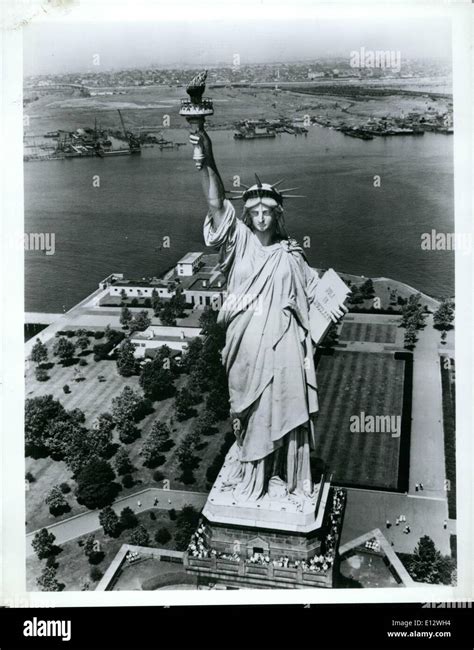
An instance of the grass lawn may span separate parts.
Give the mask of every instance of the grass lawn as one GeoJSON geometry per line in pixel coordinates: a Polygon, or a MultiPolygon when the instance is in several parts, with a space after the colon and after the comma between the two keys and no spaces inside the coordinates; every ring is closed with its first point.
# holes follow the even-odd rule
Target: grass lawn
{"type": "Polygon", "coordinates": [[[395,437],[389,432],[350,432],[351,416],[358,415],[363,412],[367,415],[402,415],[404,361],[394,360],[393,355],[384,353],[335,351],[334,355],[321,357],[317,370],[320,408],[316,427],[317,447],[313,455],[324,460],[328,471],[336,483],[360,486],[394,489],[398,484],[400,445],[400,438],[395,437]]]}
{"type": "MultiPolygon", "coordinates": [[[[64,590],[69,591],[78,591],[83,588],[84,583],[88,582],[92,591],[99,584],[90,579],[90,570],[94,565],[90,564],[84,553],[83,547],[79,546],[79,541],[84,541],[87,535],[61,545],[62,550],[57,556],[58,565],[56,579],[65,585],[64,590]]],[[[144,526],[150,534],[151,546],[175,550],[174,535],[176,528],[175,521],[171,520],[167,510],[154,510],[156,517],[155,521],[150,518],[150,511],[141,513],[137,515],[140,524],[144,526]],[[154,540],[155,531],[165,526],[173,537],[167,544],[157,544],[154,540]]],[[[125,530],[116,538],[106,537],[101,529],[93,534],[105,556],[97,566],[104,573],[120,548],[125,543],[129,543],[132,529],[125,530]]],[[[27,559],[26,563],[27,573],[27,591],[39,591],[35,580],[41,573],[47,560],[39,560],[35,554],[27,559]]]]}
{"type": "MultiPolygon", "coordinates": [[[[123,497],[150,486],[156,486],[153,476],[155,469],[159,469],[165,478],[169,480],[171,489],[184,489],[207,491],[206,470],[218,453],[224,438],[223,433],[230,428],[226,421],[215,424],[216,432],[203,438],[202,445],[198,452],[200,463],[194,473],[196,481],[187,486],[179,480],[180,472],[176,458],[176,453],[179,442],[193,428],[196,416],[205,408],[203,403],[196,406],[196,415],[180,423],[174,417],[174,397],[154,403],[154,412],[144,418],[138,425],[142,436],[126,447],[135,470],[133,474],[135,485],[120,492],[119,497],[123,497]],[[154,469],[144,468],[139,453],[145,437],[156,419],[167,423],[172,431],[173,446],[165,455],[166,459],[163,465],[154,469]]],[[[110,410],[112,400],[127,385],[141,392],[137,376],[125,378],[118,374],[115,361],[109,360],[96,362],[91,354],[84,357],[88,365],[80,368],[84,379],[76,383],[74,375],[77,364],[65,367],[56,362],[48,372],[50,379],[45,382],[38,382],[34,375],[34,363],[26,372],[26,396],[30,397],[51,394],[68,410],[78,408],[84,412],[86,419],[85,425],[89,427],[99,414],[110,410]],[[64,394],[63,384],[68,384],[71,390],[70,394],[64,394]],[[98,380],[99,374],[106,378],[103,382],[98,380]]],[[[67,481],[74,490],[75,484],[65,463],[61,461],[54,461],[50,458],[33,459],[28,457],[25,463],[25,472],[31,472],[36,480],[30,484],[26,494],[26,512],[27,530],[31,531],[87,510],[84,506],[79,505],[71,492],[66,496],[72,510],[59,517],[52,517],[44,500],[52,486],[67,481]]],[[[175,383],[178,388],[186,382],[187,377],[182,374],[175,383]]],[[[50,359],[54,359],[51,348],[53,342],[49,342],[50,359]]],[[[121,444],[117,435],[115,442],[121,444]]]]}
{"type": "Polygon", "coordinates": [[[396,339],[396,333],[397,327],[391,324],[356,322],[344,322],[342,326],[339,338],[342,341],[357,341],[383,343],[395,343],[396,339]]]}

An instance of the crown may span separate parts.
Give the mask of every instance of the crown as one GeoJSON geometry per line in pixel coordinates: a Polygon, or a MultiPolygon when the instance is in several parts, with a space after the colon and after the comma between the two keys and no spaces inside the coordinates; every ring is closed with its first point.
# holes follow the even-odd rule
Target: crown
{"type": "Polygon", "coordinates": [[[283,183],[283,178],[273,184],[263,183],[255,172],[256,184],[249,187],[240,182],[240,186],[244,188],[244,190],[231,190],[230,192],[238,195],[231,197],[231,200],[243,199],[244,202],[254,198],[269,198],[274,199],[281,207],[283,204],[283,199],[290,198],[305,198],[301,195],[296,195],[286,194],[286,193],[297,189],[297,187],[281,189],[277,189],[277,186],[283,183]]]}

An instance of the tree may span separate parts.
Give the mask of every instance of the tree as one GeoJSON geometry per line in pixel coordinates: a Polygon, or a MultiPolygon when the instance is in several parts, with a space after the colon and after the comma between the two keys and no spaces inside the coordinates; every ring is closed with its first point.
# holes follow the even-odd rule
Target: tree
{"type": "Polygon", "coordinates": [[[226,419],[229,415],[229,409],[228,394],[225,393],[217,388],[213,388],[209,393],[206,402],[206,408],[209,413],[214,415],[216,420],[222,420],[226,419]]]}
{"type": "Polygon", "coordinates": [[[448,299],[444,299],[441,303],[440,306],[433,316],[433,324],[436,329],[445,330],[452,329],[452,323],[454,320],[454,304],[452,300],[448,299]]]}
{"type": "Polygon", "coordinates": [[[182,367],[186,372],[190,373],[194,367],[197,362],[198,364],[203,352],[203,342],[202,338],[198,336],[194,338],[189,342],[188,347],[186,351],[183,356],[182,363],[182,367]]]}
{"type": "Polygon", "coordinates": [[[134,469],[130,461],[129,455],[124,447],[120,447],[115,456],[113,462],[114,468],[118,475],[122,475],[131,473],[134,469]]]}
{"type": "Polygon", "coordinates": [[[54,543],[56,538],[53,533],[49,533],[47,529],[44,528],[36,533],[32,541],[32,547],[35,552],[40,560],[52,556],[55,548],[54,543]]]}
{"type": "Polygon", "coordinates": [[[48,351],[46,345],[39,339],[37,339],[33,347],[30,355],[30,359],[35,363],[39,365],[47,361],[48,357],[48,351]]]}
{"type": "Polygon", "coordinates": [[[62,419],[53,420],[48,428],[48,435],[47,442],[49,451],[52,458],[56,460],[64,459],[68,458],[71,463],[67,463],[73,471],[82,465],[82,461],[90,454],[87,437],[87,431],[79,425],[70,417],[66,417],[62,419]]]}
{"type": "Polygon", "coordinates": [[[358,285],[353,285],[351,288],[352,290],[348,297],[348,303],[352,305],[356,305],[361,304],[364,300],[364,298],[360,289],[358,285]]]}
{"type": "Polygon", "coordinates": [[[455,563],[453,559],[449,557],[443,557],[439,551],[437,550],[433,541],[428,535],[421,537],[409,561],[408,569],[411,575],[416,581],[425,582],[432,584],[451,584],[453,572],[455,568],[455,563]]]}
{"type": "Polygon", "coordinates": [[[128,386],[125,386],[123,390],[119,395],[112,399],[112,415],[115,422],[119,427],[124,422],[126,423],[136,421],[139,414],[142,403],[142,398],[139,393],[128,386]]]}
{"type": "Polygon", "coordinates": [[[124,329],[126,329],[129,325],[132,319],[132,313],[128,307],[124,305],[122,308],[120,318],[120,322],[124,329]]]}
{"type": "Polygon", "coordinates": [[[159,318],[162,324],[168,326],[176,326],[175,312],[171,303],[166,301],[163,306],[159,313],[159,318]]]}
{"type": "Polygon", "coordinates": [[[110,465],[105,460],[99,459],[93,459],[82,468],[77,477],[78,486],[77,493],[77,500],[91,509],[102,508],[112,502],[120,489],[120,486],[114,482],[115,474],[110,465]]]}
{"type": "Polygon", "coordinates": [[[49,379],[48,373],[47,373],[46,369],[38,365],[35,369],[35,376],[37,380],[41,382],[46,381],[49,379]]]}
{"type": "Polygon", "coordinates": [[[375,294],[373,282],[369,277],[361,286],[360,284],[360,290],[361,294],[364,299],[372,299],[375,294]]]}
{"type": "Polygon", "coordinates": [[[130,324],[130,328],[135,330],[142,331],[146,330],[151,324],[151,320],[146,310],[142,310],[136,314],[130,324]]]}
{"type": "Polygon", "coordinates": [[[25,405],[25,440],[28,454],[38,451],[45,451],[47,448],[48,427],[50,423],[57,419],[65,419],[67,412],[59,401],[54,399],[52,395],[43,396],[27,399],[25,405]]]}
{"type": "Polygon", "coordinates": [[[185,505],[176,517],[176,526],[175,541],[177,550],[181,551],[185,551],[188,547],[191,536],[195,531],[199,522],[199,513],[192,505],[185,505]]]}
{"type": "Polygon", "coordinates": [[[36,583],[41,589],[41,591],[61,591],[64,587],[64,585],[58,582],[56,578],[56,569],[51,566],[45,566],[42,571],[41,575],[37,578],[36,583]]]}
{"type": "Polygon", "coordinates": [[[117,537],[119,534],[121,529],[119,519],[117,515],[111,506],[106,506],[99,514],[99,522],[103,529],[105,535],[112,537],[117,537]]]}
{"type": "Polygon", "coordinates": [[[415,347],[417,340],[416,326],[412,322],[407,328],[405,332],[404,339],[404,347],[408,349],[412,349],[415,347]]]}
{"type": "Polygon", "coordinates": [[[196,420],[194,426],[193,431],[199,438],[203,435],[208,435],[213,432],[214,415],[206,410],[199,414],[196,420]]]}
{"type": "Polygon", "coordinates": [[[54,485],[45,499],[46,504],[49,506],[50,513],[56,516],[61,514],[70,510],[70,507],[59,485],[54,485]]]}
{"type": "Polygon", "coordinates": [[[137,517],[131,508],[127,506],[127,507],[123,508],[120,514],[120,524],[122,529],[128,529],[136,527],[138,524],[138,519],[137,517]]]}
{"type": "Polygon", "coordinates": [[[156,467],[159,463],[162,457],[162,453],[168,449],[170,441],[170,431],[166,424],[155,420],[150,431],[143,444],[140,453],[143,458],[143,465],[150,467],[156,467]]]}
{"type": "Polygon", "coordinates": [[[92,581],[97,582],[103,577],[103,573],[97,566],[93,566],[91,569],[90,573],[90,577],[92,581]]]}
{"type": "Polygon", "coordinates": [[[77,333],[77,337],[76,342],[77,346],[83,351],[84,351],[88,348],[89,344],[89,338],[86,331],[84,330],[79,330],[77,333]]]}
{"type": "Polygon", "coordinates": [[[181,289],[177,289],[175,293],[171,298],[169,303],[174,313],[175,317],[179,318],[184,316],[184,312],[186,305],[186,301],[184,293],[181,289]]]}
{"type": "Polygon", "coordinates": [[[148,532],[143,525],[139,525],[138,527],[133,530],[129,538],[130,544],[138,546],[146,547],[150,546],[150,537],[148,532]]]}
{"type": "Polygon", "coordinates": [[[181,421],[188,419],[193,413],[192,407],[193,403],[193,399],[191,393],[185,386],[177,392],[175,400],[175,412],[178,420],[181,421]]]}
{"type": "Polygon", "coordinates": [[[53,351],[54,355],[60,358],[63,362],[67,362],[71,360],[74,356],[75,351],[75,347],[71,340],[70,340],[62,336],[56,339],[53,347],[53,351]]]}
{"type": "Polygon", "coordinates": [[[138,428],[133,421],[129,420],[125,420],[120,422],[117,427],[119,435],[119,439],[122,443],[126,444],[130,444],[136,440],[140,436],[140,432],[138,428]]]}
{"type": "Polygon", "coordinates": [[[155,535],[155,541],[159,544],[165,544],[169,541],[170,541],[172,536],[171,535],[169,531],[166,527],[160,527],[162,528],[158,529],[155,535]]]}
{"type": "Polygon", "coordinates": [[[98,456],[106,458],[111,454],[111,449],[113,438],[113,434],[112,432],[115,425],[112,416],[108,413],[103,413],[95,419],[92,425],[92,429],[89,436],[89,444],[91,452],[92,453],[98,456]]]}
{"type": "Polygon", "coordinates": [[[168,397],[174,392],[174,387],[175,365],[171,358],[171,351],[165,346],[163,346],[153,360],[143,366],[140,374],[139,383],[143,390],[146,397],[153,400],[160,400],[168,397]],[[166,356],[168,351],[170,356],[166,356]]]}
{"type": "Polygon", "coordinates": [[[411,324],[416,329],[420,329],[424,324],[425,314],[424,309],[421,303],[421,294],[411,294],[406,304],[402,306],[402,319],[401,323],[402,327],[408,328],[411,324]]]}
{"type": "Polygon", "coordinates": [[[125,339],[121,344],[118,350],[117,357],[117,369],[120,375],[126,377],[132,376],[136,372],[137,362],[134,353],[136,346],[129,339],[125,339]]]}
{"type": "Polygon", "coordinates": [[[104,553],[100,550],[100,543],[95,539],[94,535],[90,534],[86,539],[84,545],[84,552],[89,561],[90,564],[97,564],[102,561],[104,557],[104,553]]]}

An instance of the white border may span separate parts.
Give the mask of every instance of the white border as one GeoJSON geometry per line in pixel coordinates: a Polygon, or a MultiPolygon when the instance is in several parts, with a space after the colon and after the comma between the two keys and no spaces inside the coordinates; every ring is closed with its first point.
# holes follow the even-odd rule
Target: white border
{"type": "MultiPolygon", "coordinates": [[[[25,536],[23,420],[24,389],[23,382],[24,357],[23,350],[23,255],[7,245],[23,233],[22,89],[22,35],[19,20],[81,22],[101,20],[105,15],[108,21],[179,20],[205,20],[211,13],[214,18],[231,18],[236,22],[273,18],[277,20],[289,20],[288,0],[256,3],[252,0],[243,0],[237,5],[216,0],[160,2],[143,0],[129,4],[123,0],[84,0],[79,4],[63,2],[59,9],[44,8],[37,0],[1,2],[3,44],[0,53],[0,64],[3,56],[1,131],[3,157],[0,180],[3,231],[2,246],[2,352],[0,356],[2,421],[1,474],[2,478],[0,511],[2,519],[0,578],[7,601],[20,606],[93,606],[296,603],[424,602],[472,599],[472,445],[471,436],[473,417],[472,392],[473,332],[472,289],[472,257],[456,255],[457,326],[456,331],[458,508],[459,586],[413,589],[309,590],[106,592],[25,593],[25,536]]],[[[472,41],[473,13],[470,1],[377,4],[376,0],[372,2],[346,4],[342,2],[317,3],[312,0],[295,0],[291,5],[291,14],[300,18],[345,18],[381,17],[385,19],[443,16],[452,20],[453,29],[455,182],[456,228],[461,232],[472,231],[471,213],[472,203],[472,97],[470,47],[472,41]]]]}

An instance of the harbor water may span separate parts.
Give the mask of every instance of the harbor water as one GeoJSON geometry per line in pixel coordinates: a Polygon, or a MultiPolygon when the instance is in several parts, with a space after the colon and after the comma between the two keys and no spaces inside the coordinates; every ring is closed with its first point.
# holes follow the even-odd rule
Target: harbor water
{"type": "MultiPolygon", "coordinates": [[[[311,126],[307,137],[283,134],[269,140],[235,141],[230,131],[211,132],[216,160],[227,189],[235,189],[239,179],[247,185],[254,183],[254,171],[265,182],[287,179],[281,187],[297,187],[304,198],[288,200],[285,205],[286,224],[292,237],[309,245],[305,250],[311,265],[364,275],[393,277],[433,296],[451,296],[454,291],[454,253],[450,251],[426,251],[421,249],[421,235],[433,231],[446,233],[454,230],[453,136],[428,133],[421,137],[401,136],[362,141],[330,129],[311,126]]],[[[206,210],[199,177],[193,163],[191,145],[172,149],[144,148],[141,155],[25,163],[25,233],[55,233],[55,255],[25,250],[25,307],[27,311],[60,312],[73,306],[97,287],[99,281],[114,271],[136,279],[162,273],[187,252],[203,250],[202,225],[206,210]],[[170,239],[169,249],[162,246],[164,236],[170,239]]],[[[174,141],[187,141],[186,131],[175,132],[174,141]]]]}

